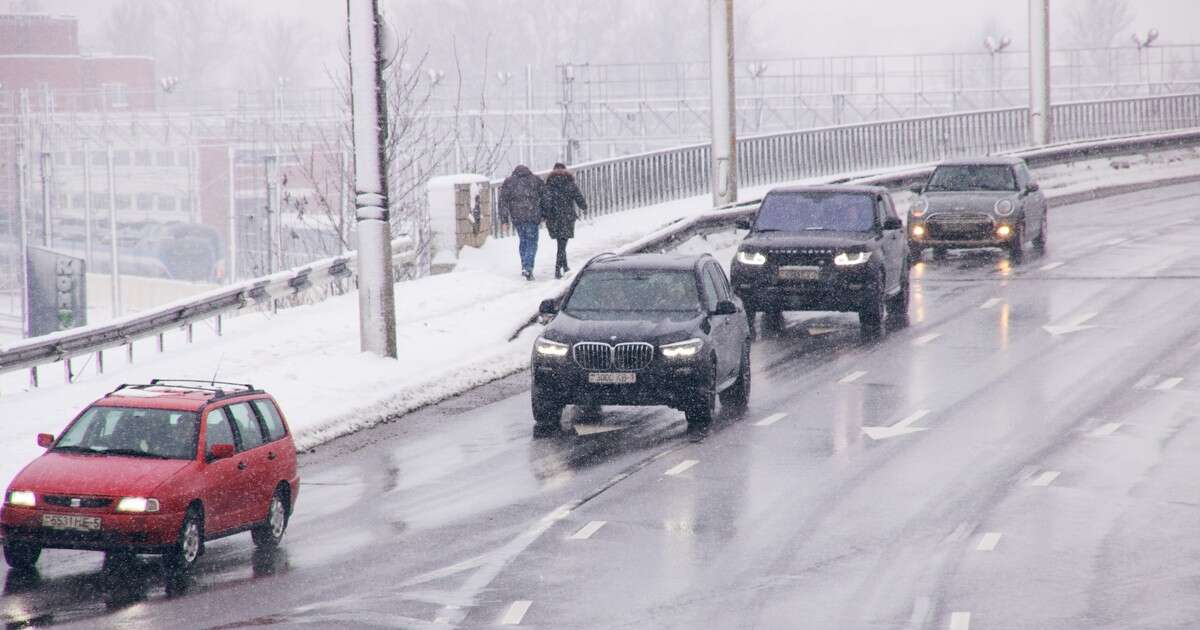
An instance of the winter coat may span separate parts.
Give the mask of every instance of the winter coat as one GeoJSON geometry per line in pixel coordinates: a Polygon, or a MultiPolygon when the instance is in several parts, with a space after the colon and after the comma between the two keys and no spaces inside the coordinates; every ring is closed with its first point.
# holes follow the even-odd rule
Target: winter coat
{"type": "Polygon", "coordinates": [[[554,170],[547,177],[542,196],[542,214],[545,219],[550,237],[554,239],[567,239],[574,238],[574,228],[578,215],[576,205],[582,210],[587,210],[587,204],[571,173],[565,170],[554,170]]]}
{"type": "Polygon", "coordinates": [[[528,167],[521,165],[515,168],[511,176],[505,179],[501,186],[499,196],[499,207],[500,215],[502,223],[539,223],[541,218],[541,197],[544,184],[538,176],[532,173],[528,167]]]}

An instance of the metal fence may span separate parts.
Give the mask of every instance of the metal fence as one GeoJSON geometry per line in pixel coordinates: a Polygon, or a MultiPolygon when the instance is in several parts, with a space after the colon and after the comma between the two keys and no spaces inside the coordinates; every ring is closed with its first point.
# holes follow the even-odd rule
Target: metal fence
{"type": "MultiPolygon", "coordinates": [[[[748,137],[738,139],[738,173],[740,186],[752,186],[890,167],[900,164],[919,164],[951,158],[1015,150],[1028,145],[1028,109],[1010,108],[820,128],[748,137]]],[[[710,145],[700,144],[577,165],[573,173],[588,203],[585,219],[628,209],[708,194],[711,184],[710,145]]],[[[1200,127],[1200,93],[1136,98],[1057,104],[1051,109],[1054,141],[1063,142],[1200,127]]],[[[494,237],[509,236],[496,218],[493,222],[494,237]]],[[[503,180],[497,178],[492,184],[496,189],[503,180]]]]}

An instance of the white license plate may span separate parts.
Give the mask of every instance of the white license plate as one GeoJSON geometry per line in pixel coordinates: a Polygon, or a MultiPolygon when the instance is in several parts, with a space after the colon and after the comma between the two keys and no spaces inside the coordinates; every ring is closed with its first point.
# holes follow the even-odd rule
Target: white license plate
{"type": "Polygon", "coordinates": [[[588,382],[594,384],[632,384],[636,383],[636,373],[629,372],[607,373],[596,372],[598,373],[588,373],[588,382]]]}
{"type": "Polygon", "coordinates": [[[783,280],[815,281],[819,279],[820,271],[818,267],[785,266],[778,269],[778,277],[783,280]]]}
{"type": "Polygon", "coordinates": [[[41,518],[41,523],[43,527],[55,529],[63,529],[85,531],[99,531],[101,528],[101,519],[98,517],[92,517],[73,515],[43,514],[41,518]]]}

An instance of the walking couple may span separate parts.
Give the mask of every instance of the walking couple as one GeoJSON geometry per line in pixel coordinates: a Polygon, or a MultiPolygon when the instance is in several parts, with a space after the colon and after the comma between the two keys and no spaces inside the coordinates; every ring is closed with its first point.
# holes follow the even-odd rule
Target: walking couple
{"type": "Polygon", "coordinates": [[[502,224],[513,224],[519,240],[518,246],[523,276],[528,280],[533,280],[533,267],[538,245],[540,222],[545,220],[549,236],[557,241],[556,278],[569,271],[566,250],[568,240],[574,237],[574,227],[578,216],[576,205],[581,210],[587,210],[587,204],[572,175],[563,163],[556,163],[544,181],[524,165],[518,165],[501,186],[499,196],[499,211],[502,224]]]}

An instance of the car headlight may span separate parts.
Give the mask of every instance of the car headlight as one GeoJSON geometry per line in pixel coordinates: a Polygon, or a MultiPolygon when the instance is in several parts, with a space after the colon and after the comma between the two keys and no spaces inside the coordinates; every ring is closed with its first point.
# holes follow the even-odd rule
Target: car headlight
{"type": "Polygon", "coordinates": [[[864,264],[870,259],[871,252],[841,252],[833,259],[836,266],[852,266],[864,264]]]}
{"type": "Polygon", "coordinates": [[[120,512],[147,513],[158,512],[160,507],[158,499],[139,497],[123,497],[117,504],[116,511],[120,512]]]}
{"type": "Polygon", "coordinates": [[[700,350],[703,344],[703,340],[697,338],[693,338],[685,341],[663,345],[660,348],[663,356],[668,359],[681,359],[694,357],[700,350]]]}
{"type": "Polygon", "coordinates": [[[538,338],[535,343],[535,349],[538,355],[557,358],[567,356],[569,349],[569,345],[553,341],[543,338],[538,338]]]}
{"type": "Polygon", "coordinates": [[[928,209],[929,205],[928,199],[922,196],[916,198],[910,205],[909,211],[911,216],[918,217],[923,216],[928,209]]]}
{"type": "Polygon", "coordinates": [[[764,265],[767,261],[766,256],[760,252],[746,251],[737,251],[737,261],[747,265],[758,266],[764,265]]]}
{"type": "Polygon", "coordinates": [[[995,212],[999,215],[1004,216],[1010,215],[1014,209],[1014,205],[1012,201],[1008,199],[1002,199],[997,201],[994,207],[995,212]]]}
{"type": "Polygon", "coordinates": [[[34,492],[30,491],[10,491],[6,500],[8,505],[24,507],[34,507],[36,504],[36,496],[34,492]]]}
{"type": "Polygon", "coordinates": [[[913,225],[911,232],[912,236],[916,238],[920,238],[925,235],[926,231],[923,225],[913,225]]]}

